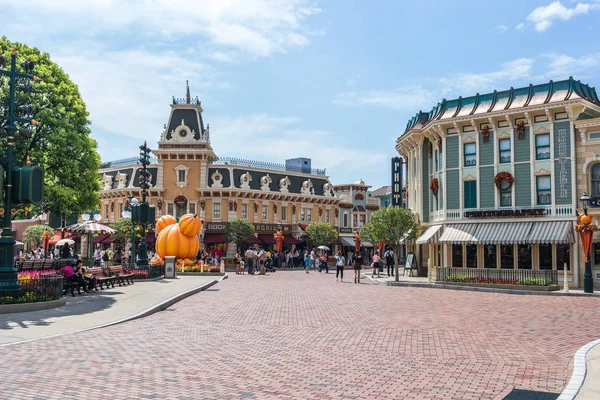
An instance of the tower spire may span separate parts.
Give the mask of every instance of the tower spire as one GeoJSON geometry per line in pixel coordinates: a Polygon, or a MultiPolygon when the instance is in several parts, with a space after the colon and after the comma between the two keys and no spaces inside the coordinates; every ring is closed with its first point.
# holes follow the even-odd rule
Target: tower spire
{"type": "Polygon", "coordinates": [[[188,80],[186,80],[186,104],[191,104],[191,98],[190,93],[188,80]]]}

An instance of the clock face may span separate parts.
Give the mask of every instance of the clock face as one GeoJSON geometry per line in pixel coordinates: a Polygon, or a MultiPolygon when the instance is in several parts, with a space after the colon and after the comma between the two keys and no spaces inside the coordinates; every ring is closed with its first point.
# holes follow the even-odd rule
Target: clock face
{"type": "Polygon", "coordinates": [[[187,130],[183,129],[179,131],[179,135],[182,137],[186,137],[187,135],[187,130]]]}

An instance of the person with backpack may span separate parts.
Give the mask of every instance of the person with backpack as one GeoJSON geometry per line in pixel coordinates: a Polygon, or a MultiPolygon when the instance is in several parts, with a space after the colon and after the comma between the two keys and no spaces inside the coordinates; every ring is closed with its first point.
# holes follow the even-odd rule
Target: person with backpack
{"type": "Polygon", "coordinates": [[[343,282],[343,274],[345,263],[345,259],[341,251],[338,251],[336,255],[336,281],[338,281],[338,276],[342,277],[341,278],[341,282],[343,282]]]}
{"type": "Polygon", "coordinates": [[[110,259],[110,258],[108,250],[104,250],[101,252],[102,260],[102,264],[107,266],[110,259]]]}
{"type": "Polygon", "coordinates": [[[387,268],[387,273],[388,277],[393,276],[394,276],[394,264],[393,251],[390,249],[388,249],[385,254],[385,260],[387,268]],[[391,274],[390,276],[390,272],[391,270],[391,274]]]}

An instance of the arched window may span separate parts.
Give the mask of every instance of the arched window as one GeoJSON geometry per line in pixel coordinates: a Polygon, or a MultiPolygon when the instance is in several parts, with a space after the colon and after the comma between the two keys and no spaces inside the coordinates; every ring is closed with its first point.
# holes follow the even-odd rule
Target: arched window
{"type": "Polygon", "coordinates": [[[600,163],[595,163],[591,169],[591,191],[592,196],[600,196],[600,163]]]}
{"type": "Polygon", "coordinates": [[[180,217],[187,213],[187,205],[188,201],[186,197],[182,195],[178,195],[174,200],[175,208],[175,217],[180,217]]]}

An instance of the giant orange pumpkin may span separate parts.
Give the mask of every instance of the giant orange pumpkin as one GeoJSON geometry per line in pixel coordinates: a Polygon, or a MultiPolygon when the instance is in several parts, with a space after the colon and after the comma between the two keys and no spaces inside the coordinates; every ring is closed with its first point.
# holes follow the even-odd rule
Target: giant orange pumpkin
{"type": "Polygon", "coordinates": [[[196,236],[200,231],[202,227],[202,223],[200,219],[197,215],[191,214],[186,214],[180,217],[179,224],[181,233],[188,236],[196,236]]]}
{"type": "Polygon", "coordinates": [[[173,224],[163,228],[158,237],[156,243],[156,248],[158,255],[162,258],[169,256],[174,256],[180,259],[191,258],[197,255],[199,248],[199,242],[197,237],[195,236],[190,237],[181,233],[179,224],[173,224]]]}
{"type": "Polygon", "coordinates": [[[170,225],[172,225],[176,223],[176,218],[170,215],[163,215],[157,220],[156,225],[156,232],[157,234],[166,227],[170,225]]]}

